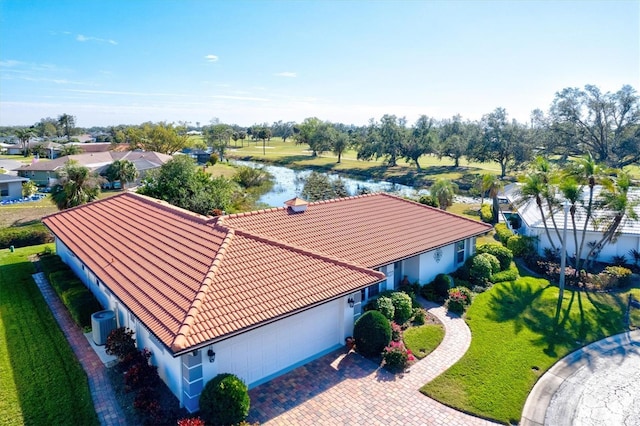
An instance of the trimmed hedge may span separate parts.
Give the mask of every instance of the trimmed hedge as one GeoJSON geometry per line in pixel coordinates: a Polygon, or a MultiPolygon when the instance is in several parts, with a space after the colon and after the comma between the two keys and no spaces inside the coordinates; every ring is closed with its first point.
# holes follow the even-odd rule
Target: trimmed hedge
{"type": "Polygon", "coordinates": [[[488,223],[492,223],[493,221],[493,213],[492,208],[490,204],[483,204],[480,210],[480,217],[482,222],[488,223]]]}
{"type": "Polygon", "coordinates": [[[514,256],[510,249],[499,244],[482,244],[477,247],[477,254],[488,253],[494,255],[498,260],[500,264],[500,270],[502,271],[507,270],[510,266],[514,256]]]}
{"type": "Polygon", "coordinates": [[[16,227],[0,228],[0,249],[9,248],[11,245],[17,248],[53,242],[54,238],[44,225],[40,223],[36,224],[16,227]]]}
{"type": "Polygon", "coordinates": [[[534,254],[534,247],[533,238],[519,235],[512,235],[508,240],[506,245],[508,249],[512,251],[513,255],[517,257],[525,257],[534,254]]]}
{"type": "Polygon", "coordinates": [[[517,267],[513,263],[510,268],[506,270],[501,271],[497,273],[493,274],[490,280],[493,284],[497,283],[509,281],[514,281],[519,278],[519,273],[517,267]]]}
{"type": "Polygon", "coordinates": [[[494,228],[496,232],[496,234],[500,242],[505,246],[506,246],[509,239],[511,237],[514,235],[512,231],[508,228],[506,224],[502,223],[497,223],[494,228]]]}

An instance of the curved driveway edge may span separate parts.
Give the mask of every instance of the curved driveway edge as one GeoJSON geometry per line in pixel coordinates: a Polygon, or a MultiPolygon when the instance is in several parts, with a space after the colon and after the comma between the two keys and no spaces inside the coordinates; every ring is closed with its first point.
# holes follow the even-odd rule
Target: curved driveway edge
{"type": "Polygon", "coordinates": [[[441,321],[445,329],[445,336],[439,347],[426,357],[412,365],[404,374],[394,375],[354,352],[336,351],[250,390],[251,408],[248,421],[264,424],[285,425],[360,425],[452,425],[461,426],[490,425],[494,423],[466,414],[444,405],[420,393],[419,388],[441,374],[460,359],[470,346],[471,333],[464,320],[460,316],[448,314],[445,307],[421,300],[426,309],[441,321]]]}
{"type": "Polygon", "coordinates": [[[581,368],[594,362],[593,360],[619,348],[623,347],[640,345],[640,329],[609,337],[593,343],[571,353],[557,362],[546,372],[539,379],[526,400],[520,424],[524,426],[540,426],[544,425],[546,413],[553,397],[564,382],[581,368]]]}

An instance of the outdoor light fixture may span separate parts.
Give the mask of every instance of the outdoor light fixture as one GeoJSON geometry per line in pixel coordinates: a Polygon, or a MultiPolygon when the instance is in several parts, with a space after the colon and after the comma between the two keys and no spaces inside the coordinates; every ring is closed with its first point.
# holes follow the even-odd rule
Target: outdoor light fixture
{"type": "Polygon", "coordinates": [[[215,360],[216,354],[212,349],[208,349],[207,354],[209,358],[210,363],[213,363],[215,360]]]}
{"type": "Polygon", "coordinates": [[[353,297],[349,297],[347,303],[348,301],[349,307],[353,308],[354,306],[355,301],[354,301],[353,297]]]}

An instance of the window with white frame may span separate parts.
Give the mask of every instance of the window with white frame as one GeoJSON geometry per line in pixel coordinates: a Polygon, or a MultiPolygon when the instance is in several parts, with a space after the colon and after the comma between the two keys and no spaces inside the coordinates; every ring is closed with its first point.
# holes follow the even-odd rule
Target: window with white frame
{"type": "Polygon", "coordinates": [[[456,261],[458,264],[464,262],[465,258],[465,240],[461,240],[461,241],[456,242],[455,249],[456,257],[456,261]]]}

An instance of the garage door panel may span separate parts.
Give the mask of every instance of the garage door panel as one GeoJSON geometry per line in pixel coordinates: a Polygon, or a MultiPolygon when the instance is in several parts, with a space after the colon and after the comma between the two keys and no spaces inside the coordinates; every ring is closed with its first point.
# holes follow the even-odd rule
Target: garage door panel
{"type": "Polygon", "coordinates": [[[219,372],[230,372],[242,378],[249,385],[290,367],[306,359],[314,356],[340,343],[341,339],[340,320],[339,315],[343,312],[338,300],[309,310],[232,338],[227,341],[229,358],[225,356],[219,366],[219,372]]]}

